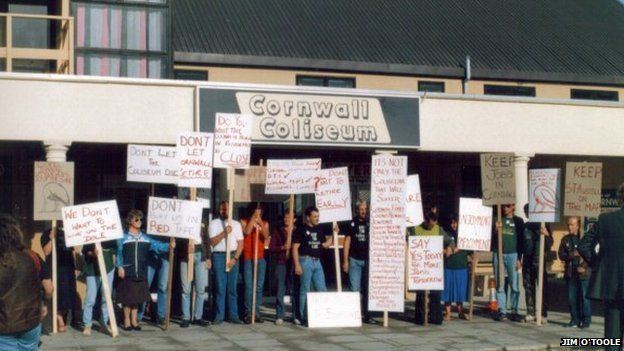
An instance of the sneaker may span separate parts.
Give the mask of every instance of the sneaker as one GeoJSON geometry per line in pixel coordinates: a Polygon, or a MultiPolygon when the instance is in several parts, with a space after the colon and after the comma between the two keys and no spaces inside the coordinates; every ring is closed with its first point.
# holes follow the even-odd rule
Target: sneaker
{"type": "Polygon", "coordinates": [[[282,318],[278,318],[277,320],[276,318],[275,325],[282,325],[284,321],[283,320],[282,318]]]}
{"type": "Polygon", "coordinates": [[[579,323],[574,321],[570,321],[569,323],[564,325],[565,328],[575,328],[577,327],[579,323]]]}
{"type": "Polygon", "coordinates": [[[297,325],[301,325],[302,324],[300,320],[296,318],[293,319],[293,324],[297,325]]]}
{"type": "Polygon", "coordinates": [[[510,321],[518,322],[522,320],[522,319],[519,314],[515,313],[512,313],[509,318],[510,321]]]}
{"type": "Polygon", "coordinates": [[[506,321],[507,319],[507,315],[504,313],[498,313],[495,317],[494,319],[497,321],[506,321]]]}
{"type": "Polygon", "coordinates": [[[526,323],[533,322],[535,320],[533,316],[531,314],[527,314],[524,318],[524,322],[526,323]]]}
{"type": "Polygon", "coordinates": [[[579,327],[579,328],[584,329],[586,329],[590,327],[591,323],[587,322],[588,323],[584,322],[580,324],[579,327]]]}
{"type": "Polygon", "coordinates": [[[202,319],[194,319],[191,323],[198,326],[205,327],[211,324],[209,322],[202,319]]]}
{"type": "Polygon", "coordinates": [[[85,336],[90,336],[91,334],[91,327],[87,326],[85,326],[82,333],[84,337],[85,336]]]}
{"type": "Polygon", "coordinates": [[[190,321],[186,319],[182,321],[180,325],[180,328],[188,328],[190,324],[190,321]]]}

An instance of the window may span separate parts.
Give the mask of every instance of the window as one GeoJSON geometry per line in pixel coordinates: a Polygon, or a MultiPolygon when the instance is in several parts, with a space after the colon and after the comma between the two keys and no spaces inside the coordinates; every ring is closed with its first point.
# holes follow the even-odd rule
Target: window
{"type": "Polygon", "coordinates": [[[574,99],[598,100],[609,101],[619,101],[618,91],[589,90],[579,89],[571,89],[571,98],[574,99]]]}
{"type": "Polygon", "coordinates": [[[174,79],[179,80],[186,80],[203,81],[207,81],[208,79],[208,73],[207,71],[199,70],[175,70],[174,73],[174,79]]]}
{"type": "Polygon", "coordinates": [[[444,82],[434,81],[419,81],[418,84],[418,91],[425,92],[444,92],[445,90],[445,84],[444,82]]]}
{"type": "Polygon", "coordinates": [[[522,96],[535,97],[536,95],[535,87],[514,86],[496,85],[484,85],[484,94],[489,95],[517,96],[522,96]]]}
{"type": "Polygon", "coordinates": [[[322,76],[304,76],[298,75],[296,78],[296,84],[302,86],[319,86],[324,87],[347,88],[355,88],[355,79],[353,78],[332,77],[322,76]]]}

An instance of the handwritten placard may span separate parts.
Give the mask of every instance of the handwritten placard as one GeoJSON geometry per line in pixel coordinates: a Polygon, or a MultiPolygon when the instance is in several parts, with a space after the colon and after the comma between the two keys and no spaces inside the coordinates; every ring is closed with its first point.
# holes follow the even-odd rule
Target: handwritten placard
{"type": "Polygon", "coordinates": [[[350,327],[361,327],[362,323],[360,301],[360,294],[357,292],[311,292],[307,294],[308,316],[308,328],[327,328],[350,327]]]}
{"type": "Polygon", "coordinates": [[[212,184],[213,152],[214,137],[212,133],[187,132],[179,135],[176,146],[176,155],[178,166],[178,186],[202,188],[211,188],[212,184]]]}
{"type": "Polygon", "coordinates": [[[370,241],[369,308],[374,311],[383,311],[400,312],[404,311],[405,261],[405,226],[406,214],[405,201],[407,170],[407,157],[383,154],[372,156],[371,181],[370,241]]]}
{"type": "Polygon", "coordinates": [[[422,200],[420,187],[419,174],[407,176],[406,204],[406,215],[407,221],[406,226],[410,227],[419,225],[424,221],[423,213],[422,200]]]}
{"type": "Polygon", "coordinates": [[[215,137],[214,144],[214,166],[217,168],[224,168],[245,169],[249,167],[250,163],[250,153],[252,133],[253,116],[237,114],[217,113],[215,120],[215,126],[214,133],[215,137]]]}
{"type": "Polygon", "coordinates": [[[564,216],[577,216],[596,217],[600,214],[601,202],[602,172],[602,163],[596,162],[566,162],[565,193],[564,216]]]}
{"type": "Polygon", "coordinates": [[[170,146],[142,145],[135,145],[129,144],[127,148],[127,182],[134,182],[155,183],[172,184],[177,184],[178,180],[178,161],[176,158],[176,147],[170,146]]]}
{"type": "Polygon", "coordinates": [[[529,172],[529,222],[549,222],[547,223],[559,222],[560,202],[561,195],[560,176],[560,169],[531,169],[529,172]]]}
{"type": "Polygon", "coordinates": [[[492,221],[492,207],[482,205],[482,199],[474,198],[460,198],[459,207],[458,238],[457,247],[462,250],[481,251],[490,251],[491,245],[492,221]]]}
{"type": "Polygon", "coordinates": [[[314,183],[310,181],[310,178],[302,178],[306,171],[316,171],[321,169],[321,159],[301,159],[285,160],[269,159],[267,162],[266,185],[265,190],[267,194],[281,194],[285,195],[292,194],[297,194],[314,193],[314,183]]]}
{"type": "Polygon", "coordinates": [[[265,191],[266,171],[267,167],[261,166],[251,166],[247,169],[238,169],[235,171],[234,184],[235,182],[234,201],[237,202],[281,202],[287,199],[284,195],[277,195],[267,194],[265,191]]]}
{"type": "Polygon", "coordinates": [[[444,290],[443,236],[410,236],[408,240],[409,253],[408,256],[408,290],[444,290]]]}
{"type": "Polygon", "coordinates": [[[327,223],[352,219],[351,198],[349,183],[348,167],[341,167],[335,168],[304,172],[312,175],[315,192],[315,203],[319,211],[320,223],[327,223]]]}
{"type": "Polygon", "coordinates": [[[61,211],[62,207],[73,205],[74,201],[74,162],[35,162],[34,165],[34,220],[62,220],[62,215],[61,211]]]}
{"type": "Polygon", "coordinates": [[[62,207],[63,224],[65,235],[66,246],[70,247],[118,239],[123,237],[123,232],[116,200],[110,200],[108,201],[98,202],[66,207],[62,207]]]}
{"type": "Polygon", "coordinates": [[[515,178],[514,155],[509,153],[497,153],[493,154],[480,154],[481,166],[481,173],[483,200],[483,205],[490,205],[515,203],[515,178]]]}
{"type": "Polygon", "coordinates": [[[196,243],[201,243],[201,235],[200,235],[203,204],[201,202],[157,197],[149,197],[148,203],[147,232],[149,234],[187,239],[194,239],[196,243]]]}

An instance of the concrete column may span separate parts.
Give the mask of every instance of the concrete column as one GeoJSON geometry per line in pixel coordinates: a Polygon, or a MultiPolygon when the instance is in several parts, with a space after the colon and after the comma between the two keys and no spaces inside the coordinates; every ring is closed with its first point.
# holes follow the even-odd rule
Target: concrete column
{"type": "Polygon", "coordinates": [[[522,218],[526,221],[529,218],[526,218],[523,208],[525,204],[529,202],[528,173],[528,163],[530,159],[533,155],[531,155],[524,153],[526,154],[516,154],[514,158],[515,174],[516,205],[515,212],[516,215],[522,218]]]}
{"type": "Polygon", "coordinates": [[[44,141],[44,146],[46,153],[46,161],[53,162],[67,162],[67,152],[71,143],[72,142],[60,141],[44,141]]]}

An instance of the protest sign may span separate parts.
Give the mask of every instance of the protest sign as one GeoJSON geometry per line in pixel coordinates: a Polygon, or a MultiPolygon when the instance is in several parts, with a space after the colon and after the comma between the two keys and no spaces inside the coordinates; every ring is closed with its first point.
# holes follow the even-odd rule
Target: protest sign
{"type": "Polygon", "coordinates": [[[531,169],[529,172],[529,222],[559,222],[560,200],[561,196],[560,177],[560,169],[531,169]]]}
{"type": "Polygon", "coordinates": [[[217,113],[215,118],[214,139],[214,167],[219,168],[247,169],[250,164],[250,151],[251,145],[253,117],[249,115],[217,113]]]}
{"type": "Polygon", "coordinates": [[[410,236],[408,239],[408,290],[444,290],[444,273],[443,236],[410,236]]]}
{"type": "Polygon", "coordinates": [[[567,216],[596,217],[600,214],[601,202],[602,170],[602,163],[596,162],[566,162],[565,192],[564,215],[567,216]]]}
{"type": "Polygon", "coordinates": [[[462,250],[481,251],[490,251],[491,247],[492,221],[492,207],[482,205],[482,199],[474,198],[460,198],[457,247],[462,250]]]}
{"type": "Polygon", "coordinates": [[[149,197],[148,205],[147,228],[147,234],[151,234],[161,236],[175,237],[185,239],[192,239],[197,243],[201,243],[201,222],[203,206],[202,202],[156,197],[149,197]]]}
{"type": "Polygon", "coordinates": [[[420,187],[419,174],[407,176],[406,205],[406,226],[410,227],[412,226],[416,226],[422,223],[424,219],[423,214],[422,200],[420,187]]]}
{"type": "Polygon", "coordinates": [[[129,144],[127,148],[127,182],[134,182],[155,183],[170,184],[177,184],[179,167],[178,161],[176,158],[176,147],[168,146],[146,145],[135,145],[129,144]]]}
{"type": "Polygon", "coordinates": [[[352,219],[351,199],[348,172],[348,167],[341,167],[339,168],[324,169],[317,171],[307,171],[306,174],[312,175],[315,192],[316,207],[318,208],[320,217],[320,223],[328,223],[352,219]]]}
{"type": "Polygon", "coordinates": [[[308,328],[327,328],[350,327],[361,327],[362,323],[360,301],[360,294],[357,292],[307,292],[308,328]]]}
{"type": "Polygon", "coordinates": [[[499,153],[501,154],[480,154],[481,164],[481,173],[483,200],[483,205],[490,205],[515,203],[515,179],[514,154],[499,153]]]}
{"type": "Polygon", "coordinates": [[[247,169],[239,169],[235,170],[234,183],[235,190],[234,195],[234,202],[280,202],[285,201],[286,197],[283,195],[273,195],[265,192],[266,171],[266,167],[262,166],[251,166],[247,169]]]}
{"type": "Polygon", "coordinates": [[[62,220],[61,207],[73,205],[74,199],[74,162],[34,162],[34,220],[62,220]]]}
{"type": "Polygon", "coordinates": [[[204,188],[211,188],[212,184],[213,152],[213,147],[214,137],[212,133],[189,132],[178,135],[176,148],[176,156],[178,167],[178,186],[204,188]]]}
{"type": "Polygon", "coordinates": [[[370,257],[369,291],[369,309],[373,311],[404,312],[405,259],[405,200],[407,169],[407,156],[394,156],[386,154],[372,156],[371,181],[370,239],[369,253],[370,257]]]}
{"type": "Polygon", "coordinates": [[[313,171],[321,169],[321,159],[301,159],[285,160],[269,159],[267,162],[266,185],[266,194],[295,194],[314,193],[314,183],[301,178],[305,171],[313,171]]]}
{"type": "Polygon", "coordinates": [[[62,208],[63,222],[66,246],[70,247],[118,239],[123,237],[123,230],[120,219],[116,200],[111,200],[107,201],[71,206],[62,208]]]}

